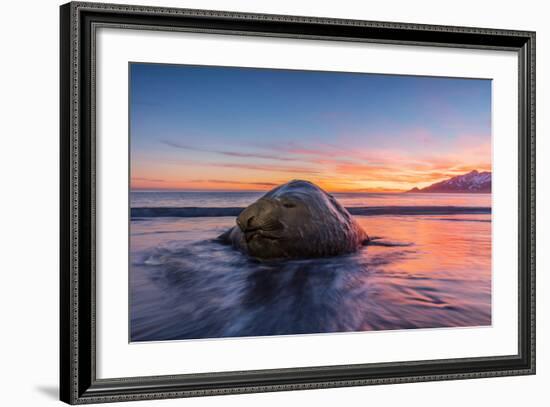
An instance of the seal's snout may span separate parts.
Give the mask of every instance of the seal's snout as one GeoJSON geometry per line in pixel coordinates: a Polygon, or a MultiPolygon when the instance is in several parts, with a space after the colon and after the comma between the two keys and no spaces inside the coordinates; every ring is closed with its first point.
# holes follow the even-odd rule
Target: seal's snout
{"type": "Polygon", "coordinates": [[[252,232],[260,230],[266,231],[275,230],[281,228],[282,224],[278,221],[280,209],[275,200],[267,199],[260,199],[255,203],[246,208],[237,218],[236,223],[242,232],[252,232]]]}
{"type": "Polygon", "coordinates": [[[256,218],[258,214],[258,210],[253,205],[243,211],[238,217],[236,221],[240,229],[244,232],[250,231],[256,229],[257,229],[256,222],[256,218]]]}
{"type": "Polygon", "coordinates": [[[249,223],[253,218],[253,216],[243,216],[242,214],[237,218],[236,222],[238,226],[243,232],[247,231],[249,223]]]}

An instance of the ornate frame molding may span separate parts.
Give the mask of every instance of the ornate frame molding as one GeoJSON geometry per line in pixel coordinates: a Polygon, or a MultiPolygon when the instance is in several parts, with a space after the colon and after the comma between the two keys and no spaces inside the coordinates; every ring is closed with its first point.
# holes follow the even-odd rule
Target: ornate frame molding
{"type": "Polygon", "coordinates": [[[61,166],[60,317],[60,366],[61,400],[71,404],[91,403],[321,388],[535,374],[535,32],[522,31],[293,16],[77,2],[61,5],[60,74],[61,166]],[[359,365],[315,367],[205,374],[97,379],[95,372],[95,161],[95,29],[101,26],[114,26],[127,29],[166,30],[315,39],[506,50],[518,51],[520,64],[519,75],[519,202],[520,214],[519,237],[519,354],[511,356],[359,365]]]}

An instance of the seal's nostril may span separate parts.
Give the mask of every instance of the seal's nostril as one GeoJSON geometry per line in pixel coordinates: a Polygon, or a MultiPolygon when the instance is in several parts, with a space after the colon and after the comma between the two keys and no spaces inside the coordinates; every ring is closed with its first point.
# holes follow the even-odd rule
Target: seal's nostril
{"type": "Polygon", "coordinates": [[[250,216],[239,216],[236,221],[240,229],[244,232],[249,230],[254,229],[253,222],[256,216],[252,215],[250,216]]]}
{"type": "Polygon", "coordinates": [[[247,228],[252,228],[253,221],[255,218],[255,216],[250,216],[252,217],[249,217],[246,224],[247,228]]]}

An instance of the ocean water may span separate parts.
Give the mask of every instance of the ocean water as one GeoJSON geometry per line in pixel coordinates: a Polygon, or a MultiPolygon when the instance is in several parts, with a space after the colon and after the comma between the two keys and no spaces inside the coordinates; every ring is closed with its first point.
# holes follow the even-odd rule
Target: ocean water
{"type": "MultiPolygon", "coordinates": [[[[446,193],[438,194],[416,193],[332,193],[337,200],[346,207],[381,206],[461,206],[470,207],[474,206],[491,207],[491,194],[466,194],[446,193]]],[[[131,208],[150,207],[246,207],[262,196],[265,192],[164,192],[132,191],[130,197],[130,204],[131,208]]]]}
{"type": "MultiPolygon", "coordinates": [[[[345,207],[411,207],[486,208],[485,214],[466,210],[455,213],[451,210],[435,214],[418,211],[416,215],[387,214],[372,216],[355,216],[374,241],[353,254],[319,259],[260,262],[214,240],[217,236],[235,224],[235,216],[144,216],[132,218],[130,230],[130,341],[145,341],[342,332],[378,330],[485,326],[491,324],[491,222],[489,194],[334,194],[345,207]]],[[[244,207],[256,200],[261,193],[208,193],[188,192],[182,193],[132,192],[131,203],[132,208],[244,207]]]]}

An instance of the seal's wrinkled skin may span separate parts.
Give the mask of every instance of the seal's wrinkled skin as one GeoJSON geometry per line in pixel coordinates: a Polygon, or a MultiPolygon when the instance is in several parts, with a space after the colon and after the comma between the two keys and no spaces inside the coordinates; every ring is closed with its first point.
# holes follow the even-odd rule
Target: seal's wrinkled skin
{"type": "Polygon", "coordinates": [[[273,189],[241,212],[236,221],[237,225],[223,234],[219,238],[253,257],[260,259],[308,258],[333,256],[353,252],[369,240],[368,236],[346,209],[339,204],[335,198],[311,182],[299,180],[294,180],[273,189]]]}

